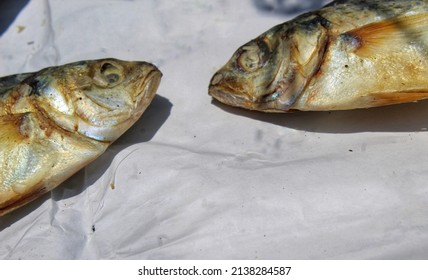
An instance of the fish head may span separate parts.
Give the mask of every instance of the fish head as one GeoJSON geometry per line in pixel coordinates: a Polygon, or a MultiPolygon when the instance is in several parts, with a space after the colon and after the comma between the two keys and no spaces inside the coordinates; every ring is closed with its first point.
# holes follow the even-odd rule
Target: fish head
{"type": "Polygon", "coordinates": [[[223,103],[234,106],[254,110],[272,112],[281,112],[288,111],[303,91],[308,81],[320,66],[327,39],[325,27],[315,24],[309,27],[304,25],[291,25],[286,23],[274,27],[253,40],[242,46],[235,52],[230,60],[218,71],[212,77],[209,88],[209,94],[216,99],[223,103]]]}
{"type": "Polygon", "coordinates": [[[83,61],[43,70],[35,77],[30,85],[37,104],[51,120],[61,127],[69,131],[76,132],[87,137],[100,141],[111,142],[115,140],[137,121],[155,96],[162,74],[154,65],[146,62],[135,62],[112,59],[83,61]]]}

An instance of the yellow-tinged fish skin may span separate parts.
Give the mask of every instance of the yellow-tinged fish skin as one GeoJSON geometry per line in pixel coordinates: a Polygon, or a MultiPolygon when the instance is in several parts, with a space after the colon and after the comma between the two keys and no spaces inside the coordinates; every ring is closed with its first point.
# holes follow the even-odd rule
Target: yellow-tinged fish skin
{"type": "Polygon", "coordinates": [[[380,106],[415,101],[428,98],[428,1],[408,0],[376,1],[342,0],[333,2],[318,10],[304,14],[292,20],[276,26],[238,49],[229,61],[212,77],[209,88],[209,95],[226,104],[253,110],[271,112],[342,110],[380,106]]]}
{"type": "Polygon", "coordinates": [[[154,65],[144,62],[123,61],[111,58],[99,60],[83,61],[56,67],[47,68],[34,73],[16,75],[0,78],[0,216],[5,214],[33,200],[54,188],[103,153],[107,147],[137,121],[154,97],[162,75],[154,65]]]}

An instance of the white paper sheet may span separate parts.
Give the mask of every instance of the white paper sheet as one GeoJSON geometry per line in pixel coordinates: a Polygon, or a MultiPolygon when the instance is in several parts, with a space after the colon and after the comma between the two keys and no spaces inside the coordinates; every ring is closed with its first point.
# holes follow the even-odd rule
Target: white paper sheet
{"type": "Polygon", "coordinates": [[[106,0],[88,1],[32,0],[0,39],[0,76],[38,70],[44,67],[82,60],[109,57],[130,60],[144,60],[156,64],[164,74],[156,97],[139,122],[98,159],[50,193],[30,204],[0,219],[0,258],[5,259],[379,259],[428,258],[428,133],[428,102],[423,102],[365,110],[341,112],[305,112],[289,114],[266,114],[231,108],[212,101],[207,94],[208,83],[214,72],[226,62],[238,47],[275,25],[293,16],[260,8],[274,1],[220,1],[185,0],[177,1],[121,1],[106,0]]]}

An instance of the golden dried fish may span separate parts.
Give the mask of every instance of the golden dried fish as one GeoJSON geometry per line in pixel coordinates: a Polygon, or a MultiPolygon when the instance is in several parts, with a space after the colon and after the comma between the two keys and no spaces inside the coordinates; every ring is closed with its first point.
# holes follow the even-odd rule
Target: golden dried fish
{"type": "Polygon", "coordinates": [[[248,109],[271,112],[286,112],[292,110],[342,110],[371,107],[415,101],[428,98],[428,0],[403,0],[381,1],[342,0],[333,2],[318,10],[304,14],[290,21],[274,27],[238,49],[227,64],[216,73],[210,81],[209,94],[223,103],[248,109]]]}
{"type": "Polygon", "coordinates": [[[56,67],[47,68],[35,73],[21,74],[0,78],[0,216],[31,201],[54,188],[69,177],[103,153],[107,147],[136,122],[153,99],[162,74],[154,65],[144,62],[131,62],[114,59],[102,59],[104,60],[83,61],[56,67]]]}

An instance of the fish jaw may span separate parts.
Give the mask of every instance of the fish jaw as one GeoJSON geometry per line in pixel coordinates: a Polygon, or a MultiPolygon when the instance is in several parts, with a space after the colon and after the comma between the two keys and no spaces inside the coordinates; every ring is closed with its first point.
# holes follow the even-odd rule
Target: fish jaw
{"type": "Polygon", "coordinates": [[[153,65],[148,63],[142,62],[142,65],[149,68],[147,72],[149,74],[145,74],[139,76],[140,83],[137,83],[135,86],[136,89],[134,90],[135,94],[133,97],[136,101],[136,114],[138,119],[144,111],[151,102],[155,95],[159,85],[163,74],[159,71],[157,67],[153,65]]]}
{"type": "Polygon", "coordinates": [[[236,107],[241,107],[245,108],[252,107],[253,102],[255,101],[254,98],[251,98],[252,95],[243,90],[243,85],[240,83],[226,78],[226,76],[219,71],[215,74],[211,80],[208,93],[211,96],[217,100],[225,104],[236,107]]]}
{"type": "Polygon", "coordinates": [[[257,83],[250,83],[245,79],[240,79],[236,72],[230,71],[227,64],[226,66],[217,72],[210,81],[208,92],[209,95],[220,102],[227,105],[251,110],[267,112],[281,112],[285,110],[281,109],[277,109],[277,105],[278,101],[276,100],[279,95],[275,97],[275,91],[260,85],[257,83]],[[262,91],[264,95],[261,96],[261,94],[255,91],[262,91]]]}
{"type": "Polygon", "coordinates": [[[247,95],[226,88],[218,87],[214,85],[210,85],[209,90],[209,95],[215,99],[222,103],[230,106],[237,107],[249,110],[265,112],[284,112],[284,110],[280,110],[275,108],[272,104],[274,102],[270,102],[264,103],[258,102],[247,95]]]}
{"type": "Polygon", "coordinates": [[[246,75],[230,69],[230,61],[212,77],[209,85],[208,94],[220,102],[229,106],[238,107],[250,110],[266,112],[286,112],[290,110],[296,100],[302,92],[303,88],[307,81],[301,78],[298,69],[286,69],[283,64],[278,68],[273,70],[271,75],[266,75],[262,74],[248,78],[246,75]]]}

